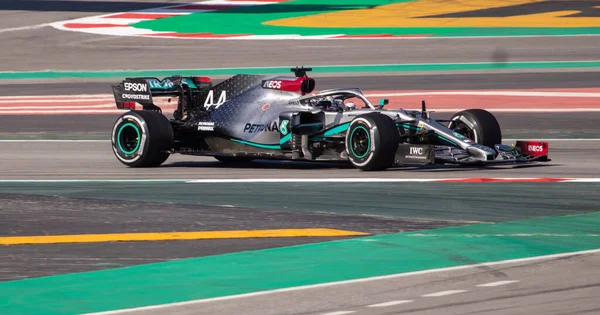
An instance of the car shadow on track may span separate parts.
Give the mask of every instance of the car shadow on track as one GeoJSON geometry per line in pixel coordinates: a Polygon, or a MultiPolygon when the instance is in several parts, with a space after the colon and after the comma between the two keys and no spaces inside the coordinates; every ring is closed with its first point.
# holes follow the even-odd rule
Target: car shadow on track
{"type": "Polygon", "coordinates": [[[199,168],[203,167],[218,168],[255,169],[297,169],[301,170],[322,169],[353,169],[352,165],[346,163],[332,162],[313,162],[291,161],[280,161],[258,160],[250,162],[235,162],[205,161],[183,162],[177,162],[160,166],[163,167],[188,167],[192,168],[196,167],[199,168]]]}
{"type": "MultiPolygon", "coordinates": [[[[168,168],[221,168],[226,169],[230,168],[241,169],[271,169],[294,170],[316,170],[323,169],[358,170],[349,163],[337,162],[317,162],[266,160],[257,160],[250,162],[231,162],[209,161],[177,162],[162,165],[161,167],[168,168]]],[[[543,167],[558,166],[558,164],[524,164],[520,165],[510,165],[484,166],[486,167],[476,166],[442,165],[409,165],[395,166],[384,171],[389,172],[394,171],[413,172],[465,172],[480,171],[484,170],[489,171],[504,171],[508,169],[513,169],[543,167]]]]}
{"type": "Polygon", "coordinates": [[[410,171],[417,172],[457,172],[484,171],[505,171],[509,169],[534,168],[541,167],[560,166],[557,164],[524,164],[520,165],[507,165],[485,166],[469,166],[451,165],[447,165],[405,166],[401,166],[393,168],[388,170],[410,171]]]}

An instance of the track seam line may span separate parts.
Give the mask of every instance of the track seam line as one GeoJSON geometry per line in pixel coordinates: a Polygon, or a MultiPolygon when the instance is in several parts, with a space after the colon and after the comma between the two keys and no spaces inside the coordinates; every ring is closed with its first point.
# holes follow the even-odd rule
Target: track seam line
{"type": "Polygon", "coordinates": [[[438,297],[450,295],[467,292],[469,290],[445,290],[447,291],[443,291],[427,294],[421,296],[423,297],[438,297]]]}
{"type": "Polygon", "coordinates": [[[493,282],[477,285],[477,287],[494,287],[509,284],[519,282],[519,280],[507,280],[505,281],[501,281],[493,282]]]}
{"type": "Polygon", "coordinates": [[[414,301],[412,300],[394,300],[396,301],[392,301],[374,304],[369,305],[366,307],[384,307],[393,306],[401,304],[404,304],[409,303],[414,301]]]}

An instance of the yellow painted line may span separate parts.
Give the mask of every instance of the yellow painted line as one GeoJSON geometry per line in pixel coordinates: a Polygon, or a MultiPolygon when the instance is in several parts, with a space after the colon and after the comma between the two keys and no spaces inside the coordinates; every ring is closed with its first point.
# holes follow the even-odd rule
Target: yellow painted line
{"type": "MultiPolygon", "coordinates": [[[[521,27],[545,27],[549,28],[596,27],[600,26],[600,17],[587,17],[571,16],[579,13],[579,11],[570,11],[562,9],[560,5],[556,5],[556,12],[543,12],[502,17],[422,18],[426,16],[433,16],[454,13],[475,11],[493,8],[514,7],[539,2],[543,0],[513,0],[509,1],[487,0],[452,1],[426,0],[413,1],[386,5],[373,8],[341,11],[299,17],[287,18],[265,22],[266,25],[296,27],[323,27],[350,28],[383,27],[397,28],[408,27],[521,27]]],[[[511,9],[518,12],[518,8],[511,9]]]]}
{"type": "Polygon", "coordinates": [[[53,235],[37,236],[22,236],[0,237],[0,245],[9,245],[44,244],[72,243],[87,243],[110,242],[135,241],[158,241],[181,240],[222,239],[255,238],[296,237],[322,237],[353,236],[370,235],[369,233],[341,230],[321,228],[309,228],[305,229],[284,229],[262,230],[242,230],[220,231],[177,232],[132,233],[106,234],[53,235]]]}

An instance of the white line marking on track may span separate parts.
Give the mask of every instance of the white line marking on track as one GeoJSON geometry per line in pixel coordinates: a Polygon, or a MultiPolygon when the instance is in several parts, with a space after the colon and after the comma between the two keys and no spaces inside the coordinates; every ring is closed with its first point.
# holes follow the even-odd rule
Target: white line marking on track
{"type": "Polygon", "coordinates": [[[352,183],[369,182],[422,182],[438,180],[440,179],[413,179],[403,178],[405,179],[397,178],[257,178],[255,179],[200,179],[188,181],[187,183],[293,183],[332,182],[352,183]]]}
{"type": "Polygon", "coordinates": [[[334,311],[336,312],[331,312],[320,314],[323,315],[342,315],[354,313],[357,311],[334,311]]]}
{"type": "Polygon", "coordinates": [[[384,307],[393,306],[401,304],[404,304],[409,303],[414,301],[412,300],[395,300],[397,301],[392,301],[381,303],[369,305],[366,307],[384,307]]]}
{"type": "Polygon", "coordinates": [[[488,283],[477,285],[477,287],[492,287],[504,285],[514,283],[519,282],[519,280],[508,280],[504,281],[500,281],[488,283]]]}
{"type": "MultiPolygon", "coordinates": [[[[146,182],[174,182],[200,184],[210,184],[221,183],[226,184],[249,183],[371,183],[375,182],[386,183],[402,183],[427,182],[454,183],[458,180],[472,180],[472,178],[444,178],[422,179],[384,178],[303,178],[293,179],[268,178],[264,179],[47,179],[43,180],[31,179],[0,180],[0,183],[36,183],[40,182],[63,183],[83,183],[87,182],[94,183],[117,183],[121,182],[125,183],[146,182]]],[[[557,182],[572,182],[593,183],[600,182],[600,178],[587,178],[573,179],[565,178],[557,182]]],[[[490,178],[497,179],[506,180],[506,183],[521,181],[512,181],[507,178],[490,178]]],[[[0,141],[1,142],[13,142],[10,140],[0,141]]],[[[587,236],[595,236],[593,233],[587,236]]],[[[522,178],[513,178],[517,180],[522,178]]],[[[478,181],[473,183],[479,184],[478,181]]]]}
{"type": "Polygon", "coordinates": [[[439,297],[444,296],[461,293],[466,292],[468,291],[466,290],[448,290],[446,291],[442,291],[429,294],[422,295],[422,297],[439,297]]]}
{"type": "Polygon", "coordinates": [[[566,182],[570,182],[587,183],[593,183],[600,182],[600,179],[596,178],[580,178],[576,179],[572,179],[564,181],[566,182]]]}
{"type": "Polygon", "coordinates": [[[146,311],[157,309],[162,309],[175,306],[187,306],[191,305],[211,302],[237,299],[257,296],[268,295],[276,293],[300,291],[310,289],[335,286],[340,285],[361,283],[403,277],[443,272],[477,268],[484,266],[493,266],[514,263],[518,263],[559,258],[580,255],[600,253],[600,249],[593,249],[584,251],[538,256],[484,263],[443,268],[418,271],[357,279],[332,282],[286,288],[249,293],[197,300],[149,306],[118,310],[109,311],[94,313],[89,313],[86,315],[103,315],[124,314],[129,312],[146,311]]]}
{"type": "Polygon", "coordinates": [[[178,179],[137,179],[131,180],[117,179],[113,180],[109,179],[98,179],[100,180],[87,179],[75,180],[77,179],[67,180],[63,180],[59,179],[57,180],[0,180],[0,183],[146,183],[159,182],[178,183],[182,183],[186,181],[185,179],[180,180],[178,179]]]}
{"type": "Polygon", "coordinates": [[[27,26],[10,28],[0,29],[0,33],[5,33],[18,31],[31,30],[42,28],[46,27],[51,26],[51,23],[43,23],[45,24],[40,24],[27,26]]]}
{"type": "MultiPolygon", "coordinates": [[[[388,183],[419,182],[454,181],[467,180],[471,180],[474,178],[257,178],[253,179],[201,179],[191,180],[186,183],[201,183],[199,184],[210,183],[212,184],[217,183],[311,183],[316,182],[339,183],[371,183],[375,182],[388,183]]],[[[563,182],[600,182],[600,178],[559,178],[563,182]]],[[[533,180],[538,178],[515,178],[495,177],[493,178],[485,178],[487,179],[504,180],[508,182],[523,180],[533,180]]]]}

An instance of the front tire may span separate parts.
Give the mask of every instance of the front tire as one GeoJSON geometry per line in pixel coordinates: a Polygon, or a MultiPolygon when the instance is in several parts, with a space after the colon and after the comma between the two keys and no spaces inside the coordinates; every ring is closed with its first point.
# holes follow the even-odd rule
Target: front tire
{"type": "Polygon", "coordinates": [[[356,167],[364,171],[375,171],[384,170],[392,166],[395,161],[395,156],[400,139],[398,129],[394,121],[389,117],[385,115],[377,113],[370,113],[356,117],[351,123],[346,134],[346,152],[351,163],[356,167]]]}
{"type": "Polygon", "coordinates": [[[155,167],[165,162],[170,155],[167,151],[172,148],[174,140],[174,136],[172,128],[167,118],[160,113],[151,111],[130,111],[120,116],[113,126],[111,139],[113,151],[118,160],[125,165],[132,167],[155,167]]]}
{"type": "Polygon", "coordinates": [[[502,134],[500,126],[494,115],[487,111],[482,109],[469,109],[457,113],[451,118],[451,122],[448,124],[448,128],[453,130],[457,133],[478,143],[493,148],[495,144],[502,144],[502,134]]]}

